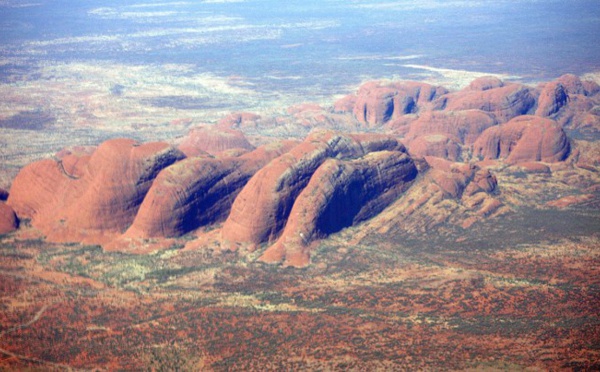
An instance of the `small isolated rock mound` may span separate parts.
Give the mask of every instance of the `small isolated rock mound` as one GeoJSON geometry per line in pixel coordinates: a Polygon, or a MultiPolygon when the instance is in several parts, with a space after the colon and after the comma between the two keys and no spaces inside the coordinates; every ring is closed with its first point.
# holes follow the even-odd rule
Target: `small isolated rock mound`
{"type": "Polygon", "coordinates": [[[504,82],[500,79],[496,77],[492,76],[485,76],[476,79],[471,82],[468,87],[469,90],[480,91],[484,91],[496,88],[500,88],[504,86],[504,82]]]}
{"type": "Polygon", "coordinates": [[[61,161],[45,160],[33,163],[23,168],[14,180],[8,202],[14,209],[19,217],[31,218],[33,224],[45,233],[51,241],[81,241],[93,243],[100,243],[109,239],[111,234],[121,233],[131,224],[146,193],[160,170],[183,158],[183,154],[166,143],[159,142],[143,144],[127,139],[114,139],[102,143],[76,175],[66,171],[61,161]]]}
{"type": "Polygon", "coordinates": [[[17,229],[19,224],[17,217],[15,213],[12,208],[3,202],[0,202],[0,234],[5,234],[13,231],[17,229]]]}
{"type": "Polygon", "coordinates": [[[453,163],[440,158],[430,157],[425,158],[431,169],[427,175],[431,180],[443,193],[445,197],[455,199],[461,199],[463,195],[470,196],[482,192],[489,194],[493,194],[497,189],[497,179],[487,170],[482,169],[475,165],[462,163],[453,163]]]}
{"type": "Polygon", "coordinates": [[[241,243],[249,244],[253,246],[276,239],[285,225],[295,200],[309,182],[314,172],[329,158],[355,158],[365,155],[365,149],[371,149],[397,151],[405,152],[404,146],[394,139],[384,136],[376,136],[370,140],[363,136],[357,138],[332,131],[324,130],[315,130],[304,141],[287,153],[273,160],[254,175],[238,196],[233,204],[230,214],[223,227],[222,235],[225,242],[233,248],[241,243]]]}
{"type": "Polygon", "coordinates": [[[216,155],[226,150],[233,149],[243,149],[252,150],[254,148],[248,141],[242,132],[234,129],[229,129],[220,127],[218,128],[210,126],[200,126],[190,130],[186,137],[181,141],[178,147],[186,156],[191,157],[208,153],[212,155],[216,155]]]}
{"type": "Polygon", "coordinates": [[[155,180],[144,200],[132,225],[125,234],[126,237],[135,238],[168,237],[180,236],[199,227],[224,220],[229,213],[231,205],[242,188],[254,173],[274,158],[288,151],[298,143],[291,141],[282,142],[263,146],[252,152],[239,157],[216,159],[194,157],[185,159],[162,170],[155,180]]]}
{"type": "Polygon", "coordinates": [[[275,244],[266,250],[260,259],[272,263],[283,262],[285,266],[303,267],[310,263],[310,244],[314,239],[319,239],[370,218],[380,212],[401,194],[417,174],[417,169],[408,155],[398,151],[383,151],[371,153],[359,159],[346,161],[335,159],[327,159],[312,176],[308,184],[295,201],[288,221],[282,235],[275,244]]]}
{"type": "Polygon", "coordinates": [[[469,87],[457,92],[446,95],[440,99],[445,100],[445,110],[452,111],[472,110],[472,109],[485,111],[493,115],[498,122],[505,122],[517,116],[528,114],[535,108],[536,100],[530,89],[522,85],[514,83],[508,83],[501,86],[494,87],[484,90],[474,90],[469,87]]]}
{"type": "Polygon", "coordinates": [[[334,110],[338,112],[352,112],[359,123],[369,127],[375,127],[406,114],[412,113],[418,111],[418,106],[423,105],[433,100],[437,97],[447,92],[444,88],[438,87],[434,87],[428,84],[413,82],[384,84],[377,82],[371,82],[365,84],[360,87],[356,95],[351,95],[344,98],[335,103],[334,110]]]}
{"type": "Polygon", "coordinates": [[[228,129],[251,128],[256,128],[262,116],[256,114],[245,112],[240,113],[233,113],[225,117],[219,121],[216,127],[220,129],[228,129]]]}
{"type": "Polygon", "coordinates": [[[570,152],[570,142],[564,131],[555,121],[534,116],[522,116],[495,127],[488,128],[474,144],[474,155],[484,159],[503,159],[508,163],[513,164],[523,162],[539,161],[546,162],[557,162],[566,159],[570,152]]]}

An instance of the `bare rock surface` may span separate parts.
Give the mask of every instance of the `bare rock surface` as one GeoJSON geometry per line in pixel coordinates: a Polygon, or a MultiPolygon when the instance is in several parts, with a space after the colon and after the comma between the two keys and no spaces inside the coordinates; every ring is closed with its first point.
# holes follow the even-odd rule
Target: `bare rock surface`
{"type": "Polygon", "coordinates": [[[363,157],[355,160],[328,159],[315,171],[308,184],[295,200],[287,223],[281,237],[261,255],[261,260],[272,263],[281,261],[286,266],[302,267],[309,264],[311,242],[324,237],[365,220],[379,213],[408,188],[409,184],[417,176],[417,170],[412,160],[407,154],[397,151],[382,151],[370,153],[363,157]]]}
{"type": "Polygon", "coordinates": [[[14,209],[19,217],[31,219],[33,224],[45,233],[51,241],[71,241],[104,242],[113,234],[121,233],[131,224],[146,193],[160,170],[183,158],[183,154],[166,143],[160,142],[141,144],[129,139],[114,139],[102,143],[75,175],[64,168],[60,160],[44,160],[33,163],[23,169],[14,180],[8,202],[14,209]]]}
{"type": "Polygon", "coordinates": [[[8,205],[0,201],[0,234],[5,234],[13,231],[17,229],[19,225],[19,222],[15,213],[13,209],[8,205]]]}
{"type": "Polygon", "coordinates": [[[233,149],[243,149],[252,150],[254,148],[248,141],[242,132],[238,130],[220,127],[207,126],[199,126],[190,130],[186,137],[181,141],[178,147],[184,154],[189,157],[201,155],[207,153],[212,155],[216,155],[226,150],[233,149]]]}
{"type": "Polygon", "coordinates": [[[534,116],[521,116],[501,125],[489,128],[478,138],[474,145],[474,155],[484,159],[504,159],[507,163],[532,162],[530,161],[557,162],[566,159],[570,152],[570,142],[563,129],[555,121],[534,116]]]}
{"type": "MultiPolygon", "coordinates": [[[[481,110],[491,114],[499,122],[506,122],[515,117],[531,113],[536,104],[536,98],[531,88],[515,83],[503,83],[502,85],[496,84],[489,85],[489,89],[481,90],[468,87],[460,91],[448,94],[440,98],[444,103],[444,109],[448,111],[481,110]]],[[[488,85],[482,84],[487,87],[488,85]]]]}
{"type": "Polygon", "coordinates": [[[254,151],[241,156],[215,159],[194,157],[185,159],[162,170],[157,177],[145,198],[133,223],[126,233],[125,237],[136,238],[167,237],[179,236],[205,225],[222,221],[228,216],[233,201],[242,188],[256,172],[272,159],[289,151],[298,142],[290,141],[283,141],[260,147],[254,151]]]}
{"type": "Polygon", "coordinates": [[[255,246],[261,243],[276,240],[284,227],[297,197],[308,184],[315,171],[329,158],[354,158],[363,156],[369,151],[387,150],[404,152],[404,146],[391,137],[378,135],[371,138],[365,135],[355,137],[328,130],[315,130],[300,144],[287,153],[275,159],[255,174],[238,196],[233,204],[230,214],[223,227],[223,240],[234,248],[241,243],[249,244],[255,246]]]}

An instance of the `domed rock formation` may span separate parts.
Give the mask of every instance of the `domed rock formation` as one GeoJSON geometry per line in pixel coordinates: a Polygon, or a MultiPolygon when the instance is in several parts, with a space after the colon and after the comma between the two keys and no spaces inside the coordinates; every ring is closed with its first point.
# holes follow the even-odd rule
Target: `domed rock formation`
{"type": "Polygon", "coordinates": [[[221,221],[226,218],[236,196],[252,175],[272,159],[285,153],[298,143],[294,141],[285,141],[263,146],[252,152],[239,157],[216,159],[194,157],[183,160],[163,169],[157,177],[145,198],[133,223],[124,236],[132,238],[171,237],[180,236],[201,226],[221,221]]]}
{"type": "Polygon", "coordinates": [[[186,137],[180,143],[178,147],[185,155],[189,157],[201,155],[205,153],[215,155],[226,150],[238,148],[250,150],[255,149],[248,141],[242,132],[237,130],[219,127],[205,126],[200,126],[190,130],[186,137]]]}
{"type": "Polygon", "coordinates": [[[490,88],[485,90],[475,90],[468,87],[460,91],[448,94],[439,99],[445,100],[445,110],[450,111],[458,111],[475,109],[491,113],[498,122],[505,122],[517,116],[528,114],[535,106],[536,100],[530,89],[522,85],[514,83],[507,83],[501,86],[494,85],[490,88]]]}
{"type": "Polygon", "coordinates": [[[569,98],[567,91],[563,85],[557,82],[553,82],[546,84],[542,90],[538,99],[538,107],[535,113],[535,115],[544,117],[552,115],[556,113],[564,106],[568,103],[569,98]]]}
{"type": "Polygon", "coordinates": [[[417,170],[412,160],[405,153],[397,151],[383,151],[368,154],[362,158],[348,161],[333,159],[328,159],[315,171],[308,184],[295,201],[283,233],[276,243],[265,251],[260,260],[271,263],[282,262],[286,266],[302,267],[310,263],[310,242],[367,219],[379,213],[403,192],[417,175],[417,170]]]}
{"type": "Polygon", "coordinates": [[[352,112],[359,123],[369,127],[379,126],[391,120],[418,110],[418,105],[423,105],[431,101],[437,97],[448,92],[440,87],[434,87],[428,84],[412,82],[383,84],[379,82],[371,82],[365,84],[360,87],[356,95],[351,95],[344,98],[335,103],[334,110],[338,112],[352,112]]]}
{"type": "Polygon", "coordinates": [[[216,128],[221,129],[229,129],[252,128],[256,128],[262,116],[256,114],[245,112],[241,112],[239,113],[234,113],[230,114],[223,118],[216,124],[216,128]]]}
{"type": "Polygon", "coordinates": [[[12,208],[4,203],[5,202],[0,202],[0,235],[8,233],[13,231],[18,228],[18,220],[16,215],[12,208]]]}
{"type": "Polygon", "coordinates": [[[423,135],[443,134],[451,138],[456,142],[463,144],[472,144],[480,135],[486,129],[496,124],[495,120],[486,112],[479,110],[467,110],[465,111],[436,111],[426,112],[420,115],[418,119],[410,124],[410,128],[405,137],[409,141],[423,135]]]}
{"type": "Polygon", "coordinates": [[[600,117],[596,108],[600,103],[600,97],[597,96],[600,91],[600,86],[594,82],[590,81],[582,81],[574,75],[567,74],[552,82],[546,83],[541,85],[541,91],[536,112],[537,116],[549,117],[555,120],[563,126],[575,129],[591,130],[600,131],[600,117]]]}
{"type": "Polygon", "coordinates": [[[458,161],[460,158],[462,149],[460,144],[443,134],[433,134],[429,135],[423,135],[410,142],[408,146],[411,155],[420,157],[429,156],[434,156],[454,161],[458,161]]]}
{"type": "Polygon", "coordinates": [[[493,76],[484,76],[473,80],[469,85],[467,89],[477,91],[483,91],[491,89],[503,87],[504,86],[504,82],[498,78],[493,76]]]}
{"type": "Polygon", "coordinates": [[[534,116],[520,116],[507,123],[487,129],[474,144],[474,155],[484,159],[503,159],[510,164],[533,161],[554,162],[564,160],[570,153],[570,142],[564,131],[555,121],[534,116]]]}
{"type": "Polygon", "coordinates": [[[287,153],[273,160],[254,175],[235,200],[230,214],[223,227],[222,235],[225,242],[233,248],[240,243],[255,245],[273,240],[278,237],[286,222],[295,200],[309,182],[314,172],[329,158],[353,158],[365,155],[365,149],[387,150],[405,152],[404,147],[396,140],[383,136],[377,136],[373,139],[368,140],[366,136],[354,137],[327,130],[315,130],[303,142],[287,153]]]}
{"type": "Polygon", "coordinates": [[[160,142],[141,144],[129,139],[114,139],[102,143],[79,172],[77,177],[65,170],[61,161],[45,160],[33,163],[23,169],[14,180],[8,202],[15,210],[19,217],[31,218],[33,224],[45,233],[51,241],[82,241],[96,243],[106,241],[111,235],[123,232],[132,222],[143,199],[153,180],[160,170],[184,157],[182,153],[165,143],[160,142]]]}

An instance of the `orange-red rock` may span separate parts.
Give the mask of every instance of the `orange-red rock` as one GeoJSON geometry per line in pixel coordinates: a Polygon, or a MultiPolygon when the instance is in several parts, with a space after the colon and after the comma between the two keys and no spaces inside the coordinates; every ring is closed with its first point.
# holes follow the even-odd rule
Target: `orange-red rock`
{"type": "Polygon", "coordinates": [[[18,220],[16,215],[12,208],[3,202],[0,202],[0,234],[5,234],[13,231],[18,228],[18,220]]]}
{"type": "Polygon", "coordinates": [[[445,104],[445,110],[450,111],[458,111],[475,109],[491,113],[498,122],[505,122],[517,116],[528,114],[534,109],[536,102],[535,96],[532,93],[531,89],[522,85],[514,83],[506,83],[503,85],[489,88],[485,90],[476,90],[468,87],[460,91],[448,94],[440,98],[445,104]]]}
{"type": "Polygon", "coordinates": [[[107,141],[100,145],[83,168],[78,170],[80,176],[76,177],[64,169],[61,161],[45,160],[33,163],[23,169],[14,180],[8,202],[14,209],[19,217],[31,218],[33,224],[45,233],[51,241],[81,241],[97,243],[104,242],[113,234],[121,233],[131,224],[146,193],[159,171],[184,157],[182,153],[165,143],[152,143],[140,144],[130,139],[116,139],[107,141]]]}
{"type": "Polygon", "coordinates": [[[391,120],[418,110],[418,106],[430,102],[447,91],[440,87],[435,87],[424,83],[410,82],[392,83],[386,84],[379,82],[370,82],[361,86],[356,94],[345,97],[334,104],[334,110],[338,112],[352,112],[359,123],[369,127],[373,127],[381,125],[391,120]]]}
{"type": "Polygon", "coordinates": [[[537,115],[546,117],[556,113],[564,106],[568,103],[569,97],[565,88],[561,83],[555,82],[547,83],[542,90],[538,99],[538,107],[535,113],[537,115]]]}
{"type": "Polygon", "coordinates": [[[295,201],[284,231],[276,243],[265,251],[260,260],[271,263],[282,262],[286,266],[303,267],[310,263],[310,243],[314,240],[319,239],[374,216],[386,207],[402,193],[418,173],[412,159],[404,153],[397,151],[384,151],[371,153],[359,159],[346,161],[337,159],[327,159],[312,175],[308,184],[295,201]]]}
{"type": "Polygon", "coordinates": [[[312,175],[327,158],[353,158],[363,156],[368,149],[404,151],[404,147],[396,140],[392,138],[379,136],[372,140],[367,140],[364,136],[360,137],[365,146],[356,138],[333,131],[323,130],[315,130],[303,142],[287,153],[273,160],[253,176],[238,196],[233,204],[230,214],[223,227],[223,239],[233,248],[239,243],[254,245],[273,240],[278,237],[286,222],[294,202],[297,197],[307,185],[312,175]]]}
{"type": "Polygon", "coordinates": [[[252,150],[254,148],[248,141],[242,132],[238,130],[211,126],[199,126],[190,130],[186,137],[183,138],[178,147],[185,155],[189,157],[201,155],[207,153],[215,155],[226,150],[238,148],[252,150]]]}
{"type": "Polygon", "coordinates": [[[429,156],[433,156],[455,161],[460,160],[462,148],[460,144],[443,134],[431,134],[429,135],[422,135],[409,143],[408,148],[411,155],[419,157],[429,156]]]}
{"type": "Polygon", "coordinates": [[[237,195],[253,174],[272,159],[290,150],[298,142],[284,141],[260,147],[256,150],[243,156],[217,159],[193,157],[185,159],[162,170],[155,180],[144,200],[131,227],[124,236],[134,238],[167,237],[180,236],[201,226],[221,221],[228,216],[231,206],[237,195]]]}
{"type": "Polygon", "coordinates": [[[508,163],[529,162],[533,161],[554,162],[564,160],[570,153],[570,142],[564,131],[555,121],[534,116],[520,116],[507,123],[487,129],[474,144],[473,154],[483,159],[504,159],[508,163]]]}
{"type": "Polygon", "coordinates": [[[470,83],[468,87],[469,90],[482,91],[488,90],[490,89],[499,88],[504,86],[504,82],[498,78],[493,76],[482,76],[484,77],[477,78],[470,83]]]}
{"type": "Polygon", "coordinates": [[[436,111],[426,112],[420,115],[418,119],[410,124],[410,129],[405,137],[409,141],[422,135],[443,134],[451,138],[456,142],[463,144],[471,144],[488,128],[496,124],[495,120],[490,115],[490,114],[480,110],[467,110],[465,111],[436,111]]]}

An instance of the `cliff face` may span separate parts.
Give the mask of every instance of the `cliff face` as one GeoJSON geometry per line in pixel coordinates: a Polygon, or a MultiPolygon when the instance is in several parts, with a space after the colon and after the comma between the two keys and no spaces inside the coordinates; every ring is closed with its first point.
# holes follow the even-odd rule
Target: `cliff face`
{"type": "Polygon", "coordinates": [[[167,237],[180,236],[199,227],[222,221],[228,216],[233,201],[252,175],[272,159],[283,154],[297,143],[292,141],[285,141],[280,143],[268,145],[240,157],[230,157],[217,159],[197,157],[185,159],[162,170],[153,183],[141,206],[133,223],[125,235],[133,238],[167,237]]]}
{"type": "Polygon", "coordinates": [[[297,197],[308,184],[316,170],[328,159],[335,158],[343,159],[363,156],[372,149],[383,150],[397,150],[404,151],[404,147],[395,139],[383,136],[367,137],[369,136],[354,137],[331,131],[317,130],[310,135],[300,144],[285,154],[273,160],[262,169],[251,179],[235,201],[230,214],[223,227],[223,239],[228,242],[234,247],[238,244],[249,244],[254,246],[261,243],[271,241],[277,237],[285,225],[291,210],[297,197]]]}
{"type": "Polygon", "coordinates": [[[370,153],[361,158],[354,160],[327,159],[313,174],[310,181],[294,202],[285,228],[280,238],[261,256],[261,260],[272,263],[281,261],[287,266],[305,267],[310,261],[310,244],[313,240],[322,238],[365,220],[379,213],[408,188],[409,184],[416,176],[418,172],[412,160],[407,154],[397,151],[383,151],[370,153]]]}

